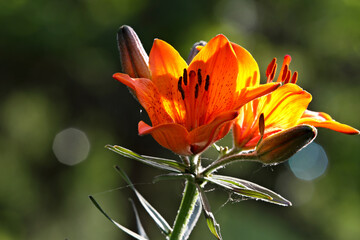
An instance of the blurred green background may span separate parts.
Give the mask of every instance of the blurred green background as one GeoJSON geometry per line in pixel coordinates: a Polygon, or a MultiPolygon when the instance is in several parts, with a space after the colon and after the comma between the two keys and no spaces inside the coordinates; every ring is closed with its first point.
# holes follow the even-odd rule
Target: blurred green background
{"type": "MultiPolygon", "coordinates": [[[[293,59],[290,69],[299,71],[299,84],[313,95],[312,110],[326,112],[339,121],[360,128],[360,77],[359,73],[360,55],[360,2],[356,0],[281,1],[251,0],[152,1],[140,0],[79,0],[75,1],[23,0],[4,1],[0,2],[0,80],[0,240],[23,239],[130,239],[102,216],[89,200],[87,195],[93,195],[110,215],[124,225],[135,230],[134,219],[128,197],[135,197],[113,168],[116,163],[126,171],[146,198],[172,223],[180,202],[183,184],[177,181],[152,184],[152,178],[162,172],[121,157],[105,149],[105,144],[118,144],[142,154],[176,158],[171,152],[162,148],[149,136],[141,137],[137,136],[137,122],[148,118],[146,114],[124,86],[111,78],[112,74],[121,70],[116,41],[116,30],[123,24],[132,25],[149,53],[154,38],[159,38],[171,43],[185,59],[194,41],[210,39],[218,33],[222,33],[251,52],[260,66],[263,82],[267,64],[276,56],[281,63],[284,54],[290,54],[293,59]],[[75,153],[77,160],[64,164],[57,160],[75,153]]],[[[215,215],[221,226],[224,239],[357,239],[360,235],[360,138],[320,129],[317,141],[326,151],[329,161],[325,174],[312,180],[301,180],[294,175],[287,163],[272,167],[264,167],[256,163],[235,164],[220,172],[255,182],[278,192],[293,202],[294,207],[281,207],[257,201],[245,201],[231,200],[226,192],[216,189],[208,193],[215,215]]],[[[202,217],[190,239],[213,239],[202,217]]],[[[145,227],[152,239],[162,239],[156,226],[139,207],[145,227]]]]}

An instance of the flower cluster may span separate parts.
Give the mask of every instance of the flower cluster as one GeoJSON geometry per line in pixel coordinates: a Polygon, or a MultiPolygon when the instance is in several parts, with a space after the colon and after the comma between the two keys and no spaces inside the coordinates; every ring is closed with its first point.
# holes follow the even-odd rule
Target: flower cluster
{"type": "MultiPolygon", "coordinates": [[[[359,131],[347,125],[339,123],[331,118],[328,114],[306,110],[312,96],[296,84],[298,76],[297,72],[292,73],[289,67],[291,59],[289,55],[285,56],[284,61],[277,80],[274,82],[277,67],[276,58],[272,60],[266,71],[267,84],[260,84],[260,75],[257,63],[248,51],[236,44],[231,42],[223,35],[218,35],[212,39],[204,46],[197,46],[198,53],[188,65],[174,48],[163,40],[155,39],[148,58],[135,33],[131,32],[119,35],[128,41],[120,42],[120,51],[125,73],[117,73],[112,76],[132,89],[140,103],[146,110],[150,118],[152,126],[140,121],[138,129],[140,135],[151,134],[158,143],[178,154],[187,156],[201,153],[209,146],[226,135],[233,128],[235,148],[239,150],[254,149],[259,142],[273,135],[301,125],[308,125],[316,127],[322,127],[349,134],[358,134],[359,131]],[[263,113],[264,119],[264,130],[262,134],[259,130],[259,118],[263,113]],[[131,70],[127,65],[132,66],[131,70]]],[[[133,31],[125,27],[125,31],[133,31]]]]}
{"type": "MultiPolygon", "coordinates": [[[[277,68],[276,57],[272,60],[266,71],[266,83],[260,84],[260,71],[257,63],[248,51],[236,44],[231,42],[223,35],[217,35],[207,43],[203,42],[196,43],[193,47],[187,62],[180,55],[172,46],[161,40],[155,39],[148,57],[134,30],[126,25],[119,29],[118,38],[119,50],[124,73],[115,73],[113,77],[127,86],[146,111],[151,121],[151,126],[141,120],[138,125],[138,131],[140,135],[150,134],[161,145],[179,155],[182,161],[140,155],[120,146],[106,146],[111,150],[124,156],[170,172],[156,179],[174,178],[187,180],[181,204],[172,228],[132,185],[124,172],[117,168],[127,183],[131,186],[140,202],[169,240],[187,239],[198,219],[199,213],[203,210],[210,230],[216,238],[221,239],[220,229],[212,213],[204,191],[204,186],[210,183],[246,198],[257,199],[289,207],[292,203],[270,190],[245,180],[216,174],[217,170],[228,164],[243,160],[259,161],[265,164],[281,163],[314,140],[317,134],[316,127],[322,127],[348,134],[359,134],[358,130],[334,120],[328,114],[306,110],[313,96],[297,85],[298,72],[292,73],[289,67],[291,57],[286,55],[276,81],[275,77],[277,68]],[[202,166],[201,155],[213,143],[220,156],[207,166],[202,166]],[[218,147],[214,143],[224,137],[232,128],[234,147],[218,147]]],[[[143,232],[139,235],[113,221],[92,198],[96,206],[114,223],[121,229],[137,239],[149,239],[143,232]]]]}

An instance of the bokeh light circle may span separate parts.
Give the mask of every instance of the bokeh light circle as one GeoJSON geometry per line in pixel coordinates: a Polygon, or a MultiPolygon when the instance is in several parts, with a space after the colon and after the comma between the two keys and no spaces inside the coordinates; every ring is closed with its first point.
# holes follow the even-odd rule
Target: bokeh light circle
{"type": "Polygon", "coordinates": [[[53,144],[53,151],[59,162],[71,166],[77,164],[86,159],[90,150],[90,143],[86,135],[83,131],[73,128],[69,128],[60,132],[55,136],[53,144]]]}
{"type": "Polygon", "coordinates": [[[315,179],[324,174],[326,169],[328,165],[328,159],[326,154],[324,150],[320,145],[313,142],[305,148],[300,151],[291,157],[288,162],[291,170],[297,178],[310,181],[315,179]]]}

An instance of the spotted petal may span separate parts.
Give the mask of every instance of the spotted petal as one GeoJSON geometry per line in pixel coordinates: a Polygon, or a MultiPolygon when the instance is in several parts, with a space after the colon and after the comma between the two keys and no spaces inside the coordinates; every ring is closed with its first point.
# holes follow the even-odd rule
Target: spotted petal
{"type": "Polygon", "coordinates": [[[166,148],[170,149],[174,152],[181,155],[191,155],[192,153],[190,148],[190,144],[187,138],[188,132],[184,126],[177,124],[160,124],[156,126],[152,127],[148,125],[141,120],[138,125],[138,130],[140,135],[151,134],[154,139],[161,145],[166,148]]]}
{"type": "Polygon", "coordinates": [[[167,112],[165,107],[163,106],[163,102],[160,93],[151,80],[144,78],[132,78],[125,74],[119,73],[115,73],[112,77],[121,82],[129,87],[134,90],[137,97],[142,106],[143,106],[148,114],[153,125],[157,125],[161,123],[170,123],[174,121],[167,112]]]}

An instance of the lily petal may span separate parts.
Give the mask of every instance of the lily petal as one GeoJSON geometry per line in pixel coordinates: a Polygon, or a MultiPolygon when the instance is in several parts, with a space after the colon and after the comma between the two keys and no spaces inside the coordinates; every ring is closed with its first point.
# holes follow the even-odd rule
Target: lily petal
{"type": "Polygon", "coordinates": [[[234,120],[238,115],[238,111],[228,111],[218,115],[211,123],[202,126],[195,129],[190,132],[188,138],[191,145],[191,149],[194,154],[201,152],[207,148],[210,144],[223,137],[228,131],[232,123],[230,121],[234,120]],[[229,126],[223,126],[227,124],[225,123],[229,123],[229,126]]]}
{"type": "Polygon", "coordinates": [[[239,66],[238,79],[238,83],[236,91],[239,92],[243,88],[259,85],[260,81],[260,77],[259,68],[257,63],[250,53],[245,49],[238,45],[234,43],[231,43],[233,49],[236,55],[238,62],[239,66]]]}
{"type": "Polygon", "coordinates": [[[138,127],[139,135],[151,134],[154,139],[162,146],[166,148],[170,149],[174,152],[181,155],[192,155],[190,147],[189,141],[187,140],[188,132],[184,126],[177,124],[162,124],[152,127],[148,125],[142,121],[139,121],[138,127]]]}
{"type": "Polygon", "coordinates": [[[161,123],[171,123],[174,121],[171,117],[167,112],[165,107],[163,106],[163,102],[160,95],[158,90],[155,86],[151,80],[144,78],[138,78],[134,79],[130,77],[126,74],[119,73],[115,73],[112,77],[121,82],[129,87],[134,90],[137,97],[142,106],[143,106],[148,114],[153,125],[157,125],[161,123]]]}
{"type": "Polygon", "coordinates": [[[252,100],[272,92],[277,89],[280,85],[279,83],[268,83],[255,87],[248,87],[241,90],[239,94],[238,99],[236,102],[235,108],[237,108],[237,109],[241,107],[252,100]]]}
{"type": "Polygon", "coordinates": [[[149,59],[149,65],[152,75],[152,80],[162,96],[164,97],[169,104],[167,104],[167,112],[177,123],[184,122],[185,116],[185,112],[181,94],[178,90],[178,83],[179,77],[183,75],[183,71],[188,67],[187,64],[176,50],[169,44],[164,41],[155,38],[150,54],[149,59]]]}
{"type": "Polygon", "coordinates": [[[264,114],[265,126],[265,133],[263,137],[264,138],[282,130],[298,125],[298,120],[306,109],[311,100],[311,95],[296,85],[294,84],[285,84],[274,91],[270,94],[255,100],[253,102],[249,103],[242,108],[237,123],[234,127],[234,132],[235,142],[238,147],[244,147],[248,148],[256,146],[257,143],[260,138],[258,123],[258,117],[262,113],[264,114]]]}
{"type": "MultiPolygon", "coordinates": [[[[203,77],[209,76],[208,90],[207,99],[204,99],[205,103],[198,110],[201,116],[205,115],[204,124],[210,121],[217,115],[222,112],[230,109],[234,101],[234,97],[236,92],[237,86],[238,64],[236,56],[232,48],[230,43],[226,37],[222,35],[218,35],[209,41],[201,51],[194,58],[189,67],[189,72],[193,71],[197,72],[199,68],[203,77]]],[[[206,91],[202,87],[198,95],[202,95],[201,91],[206,91]]]]}
{"type": "Polygon", "coordinates": [[[278,127],[284,129],[297,125],[298,120],[306,109],[312,98],[311,94],[305,91],[298,86],[294,84],[286,84],[279,88],[270,95],[265,97],[262,102],[263,108],[262,112],[264,113],[265,121],[265,128],[278,127]]]}
{"type": "Polygon", "coordinates": [[[306,124],[311,125],[317,127],[321,127],[330,129],[339,132],[347,134],[355,135],[360,133],[357,129],[351,127],[345,124],[342,124],[338,122],[331,118],[331,116],[323,112],[316,112],[308,110],[306,110],[299,121],[299,124],[306,124]]]}

